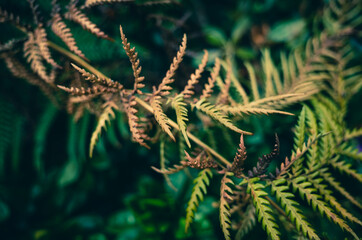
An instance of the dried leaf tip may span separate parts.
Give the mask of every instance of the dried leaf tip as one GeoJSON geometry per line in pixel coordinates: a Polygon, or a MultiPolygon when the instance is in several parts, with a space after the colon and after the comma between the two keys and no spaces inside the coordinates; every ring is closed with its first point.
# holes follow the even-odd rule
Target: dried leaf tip
{"type": "Polygon", "coordinates": [[[142,94],[142,92],[143,91],[139,90],[145,86],[143,83],[141,83],[144,79],[144,77],[140,75],[142,67],[139,66],[140,62],[138,58],[138,54],[135,50],[135,47],[131,48],[130,44],[127,39],[123,31],[122,26],[120,26],[120,33],[122,41],[123,47],[131,63],[134,76],[135,80],[133,91],[133,93],[137,92],[138,94],[142,94]]]}

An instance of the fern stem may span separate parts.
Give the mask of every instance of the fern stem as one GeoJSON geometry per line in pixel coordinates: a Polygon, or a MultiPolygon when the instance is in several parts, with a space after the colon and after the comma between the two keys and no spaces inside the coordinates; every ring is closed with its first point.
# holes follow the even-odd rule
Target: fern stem
{"type": "Polygon", "coordinates": [[[284,211],[268,196],[265,196],[265,198],[275,209],[287,219],[290,221],[289,217],[288,217],[284,211]]]}
{"type": "MultiPolygon", "coordinates": [[[[68,57],[73,60],[80,65],[87,69],[91,72],[99,77],[104,78],[108,78],[104,74],[99,71],[84,60],[78,56],[70,52],[56,44],[50,41],[48,41],[48,46],[52,48],[62,54],[68,57]]],[[[204,149],[214,156],[215,156],[219,163],[223,164],[227,166],[231,166],[231,163],[212,148],[199,139],[195,136],[189,132],[187,132],[190,139],[204,149]]],[[[153,113],[154,109],[147,103],[141,99],[137,97],[134,99],[136,100],[138,104],[151,113],[153,113]]],[[[175,122],[170,119],[169,124],[175,129],[179,131],[180,130],[176,122],[175,122]]]]}

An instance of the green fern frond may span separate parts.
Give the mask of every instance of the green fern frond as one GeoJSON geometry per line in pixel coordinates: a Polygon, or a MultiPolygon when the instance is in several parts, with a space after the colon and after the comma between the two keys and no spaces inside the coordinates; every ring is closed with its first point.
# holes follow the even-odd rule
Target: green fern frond
{"type": "MultiPolygon", "coordinates": [[[[166,167],[166,163],[165,146],[165,138],[161,137],[160,144],[160,161],[161,171],[165,171],[166,167]]],[[[163,173],[163,175],[168,185],[175,191],[177,191],[177,189],[173,184],[171,181],[170,177],[168,175],[170,174],[163,173]]]]}
{"type": "Polygon", "coordinates": [[[194,218],[194,215],[200,202],[203,201],[204,197],[207,193],[207,187],[208,187],[210,183],[210,179],[211,179],[213,175],[211,170],[209,169],[203,169],[199,174],[197,178],[195,178],[194,183],[194,188],[193,186],[191,197],[188,203],[187,209],[185,228],[185,232],[187,232],[189,227],[192,222],[194,218]]]}
{"type": "Polygon", "coordinates": [[[223,112],[219,107],[211,104],[211,103],[203,101],[202,101],[197,104],[196,107],[200,110],[215,120],[232,130],[239,133],[248,135],[252,135],[252,133],[245,131],[242,130],[233,125],[231,121],[223,112]]]}
{"type": "Polygon", "coordinates": [[[244,213],[242,219],[242,221],[241,225],[236,234],[235,240],[240,240],[249,232],[250,232],[255,225],[256,221],[256,215],[255,208],[253,204],[249,204],[244,213]]]}
{"type": "Polygon", "coordinates": [[[251,195],[252,200],[255,207],[258,218],[258,221],[262,223],[263,228],[271,239],[276,240],[280,239],[280,233],[278,230],[278,226],[275,222],[275,220],[272,214],[270,214],[274,211],[270,208],[270,204],[265,198],[265,196],[268,196],[268,193],[262,190],[266,187],[260,182],[256,183],[260,178],[255,178],[251,179],[246,179],[240,184],[248,183],[247,190],[251,195]]]}
{"type": "Polygon", "coordinates": [[[325,215],[328,219],[336,224],[342,229],[347,231],[351,233],[355,239],[359,239],[358,237],[353,231],[345,222],[344,220],[337,216],[327,204],[327,203],[321,200],[321,196],[316,193],[317,191],[313,186],[312,188],[312,183],[308,181],[306,177],[305,176],[301,176],[290,180],[290,182],[293,188],[294,193],[295,192],[299,191],[300,196],[308,202],[308,204],[312,206],[314,210],[318,210],[319,211],[321,215],[325,215]]]}
{"type": "Polygon", "coordinates": [[[117,109],[119,108],[112,102],[109,102],[106,106],[103,112],[100,116],[97,123],[96,129],[93,131],[90,144],[89,156],[92,157],[94,148],[99,138],[99,134],[100,135],[103,128],[106,129],[107,127],[107,122],[110,123],[111,118],[115,118],[115,114],[112,108],[117,109]]]}
{"type": "Polygon", "coordinates": [[[321,171],[320,174],[327,183],[335,189],[340,192],[342,196],[346,197],[350,202],[361,209],[362,209],[362,205],[348,192],[342,187],[340,183],[333,178],[332,174],[326,171],[321,171]]]}
{"type": "Polygon", "coordinates": [[[295,225],[298,231],[302,231],[305,237],[307,237],[310,239],[320,239],[314,230],[306,220],[305,216],[303,215],[301,210],[299,209],[299,205],[296,201],[292,200],[295,196],[289,190],[289,186],[285,185],[286,181],[285,179],[278,179],[271,183],[272,188],[271,189],[272,193],[275,194],[277,199],[280,203],[282,207],[291,220],[295,225]]]}
{"type": "Polygon", "coordinates": [[[170,126],[169,119],[164,112],[163,112],[161,103],[159,99],[160,97],[158,96],[156,96],[150,99],[151,107],[152,107],[154,111],[154,115],[157,122],[161,127],[162,130],[169,135],[171,139],[175,142],[176,142],[176,140],[171,131],[170,126]]]}
{"type": "Polygon", "coordinates": [[[352,130],[347,130],[344,136],[344,139],[345,141],[348,140],[362,136],[362,128],[356,128],[352,130]]]}
{"type": "Polygon", "coordinates": [[[237,105],[235,106],[222,106],[222,110],[226,113],[228,113],[234,115],[238,115],[242,116],[243,114],[248,115],[264,114],[265,115],[274,114],[293,115],[295,115],[294,114],[284,111],[269,109],[253,107],[246,107],[243,105],[237,105]]]}
{"type": "Polygon", "coordinates": [[[189,148],[191,148],[191,145],[187,135],[186,129],[187,131],[187,126],[186,121],[188,121],[188,111],[186,107],[187,105],[184,101],[183,96],[182,94],[178,94],[172,101],[172,105],[175,110],[177,119],[177,123],[182,134],[189,148]]]}
{"type": "Polygon", "coordinates": [[[251,83],[252,92],[253,94],[254,100],[256,100],[260,99],[260,97],[257,82],[255,73],[254,69],[250,63],[245,63],[245,67],[247,68],[249,75],[251,83]]]}
{"type": "Polygon", "coordinates": [[[357,172],[357,171],[351,168],[351,164],[347,163],[344,161],[338,161],[338,159],[336,158],[332,160],[329,163],[332,167],[340,172],[340,173],[348,175],[356,179],[360,182],[362,182],[362,174],[358,173],[357,172]]]}
{"type": "MultiPolygon", "coordinates": [[[[323,179],[321,178],[313,178],[313,176],[308,176],[308,179],[324,198],[326,202],[328,202],[343,218],[359,224],[360,225],[362,225],[361,221],[355,217],[344,208],[342,206],[336,199],[333,195],[332,197],[332,191],[328,189],[327,190],[327,185],[323,184],[323,179]]],[[[323,171],[324,169],[320,170],[323,171]]]]}
{"type": "Polygon", "coordinates": [[[224,176],[221,181],[220,194],[220,199],[219,214],[220,222],[224,236],[226,240],[230,240],[231,239],[230,235],[231,223],[230,217],[231,219],[230,205],[229,207],[228,201],[233,200],[232,196],[233,192],[230,186],[228,185],[234,185],[234,183],[229,177],[233,175],[232,173],[228,172],[224,175],[224,176]]]}

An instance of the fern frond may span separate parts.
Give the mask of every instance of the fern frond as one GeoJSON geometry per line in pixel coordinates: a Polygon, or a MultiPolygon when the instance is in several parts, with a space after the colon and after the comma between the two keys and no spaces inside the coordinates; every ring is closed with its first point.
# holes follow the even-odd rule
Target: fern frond
{"type": "Polygon", "coordinates": [[[311,227],[310,223],[307,222],[305,217],[302,212],[299,208],[299,204],[293,200],[296,197],[292,193],[288,191],[289,187],[285,185],[286,181],[285,179],[279,179],[271,182],[271,190],[272,192],[280,203],[282,207],[291,220],[295,225],[298,231],[302,231],[305,237],[308,237],[308,239],[320,239],[313,228],[311,227]]]}
{"type": "Polygon", "coordinates": [[[94,23],[90,21],[88,17],[78,9],[76,8],[75,4],[70,4],[68,11],[65,15],[64,15],[66,19],[70,20],[77,23],[82,26],[83,29],[87,30],[93,34],[100,38],[109,39],[110,39],[106,34],[97,27],[94,23]]]}
{"type": "MultiPolygon", "coordinates": [[[[161,171],[163,171],[167,168],[165,166],[166,162],[165,147],[165,138],[161,138],[160,141],[160,161],[161,171]]],[[[163,173],[163,175],[166,181],[169,186],[170,187],[175,191],[177,191],[177,189],[173,184],[171,181],[170,176],[169,178],[168,174],[163,173]]]]}
{"type": "Polygon", "coordinates": [[[175,75],[175,71],[177,70],[179,65],[182,61],[186,51],[186,45],[187,39],[186,34],[184,34],[181,45],[180,46],[176,56],[173,58],[173,62],[171,63],[170,67],[162,81],[159,85],[156,91],[155,89],[152,96],[166,96],[170,94],[170,90],[173,88],[168,85],[174,82],[173,76],[175,75]]]}
{"type": "Polygon", "coordinates": [[[76,42],[70,30],[64,22],[63,22],[61,17],[59,13],[55,13],[53,17],[51,27],[53,32],[67,45],[70,50],[79,56],[85,59],[87,59],[86,58],[79,48],[77,47],[76,42]]]}
{"type": "Polygon", "coordinates": [[[232,130],[239,133],[248,135],[252,135],[252,133],[245,131],[242,130],[233,125],[231,121],[223,112],[220,108],[208,102],[204,102],[204,100],[203,100],[197,104],[196,107],[207,115],[232,130]]]}
{"type": "Polygon", "coordinates": [[[198,67],[195,71],[195,73],[191,74],[190,78],[187,82],[187,84],[181,93],[184,97],[186,100],[186,98],[190,98],[194,93],[193,88],[194,90],[194,85],[196,85],[199,81],[200,77],[204,70],[208,60],[208,53],[205,49],[204,51],[204,55],[201,62],[198,67]]]}
{"type": "Polygon", "coordinates": [[[343,188],[339,182],[335,180],[331,174],[331,173],[324,171],[325,172],[320,172],[320,174],[327,183],[339,192],[352,203],[356,206],[362,209],[362,205],[348,192],[343,188]]]}
{"type": "Polygon", "coordinates": [[[140,124],[140,120],[136,114],[138,111],[135,107],[137,104],[134,94],[132,96],[126,99],[127,98],[122,98],[122,100],[128,119],[130,130],[132,134],[132,140],[147,148],[151,148],[145,143],[145,139],[148,137],[147,136],[144,132],[144,130],[140,124]]]}
{"type": "Polygon", "coordinates": [[[237,151],[232,164],[229,170],[229,171],[233,172],[236,177],[241,178],[243,175],[242,171],[243,169],[242,167],[246,158],[247,158],[247,154],[246,149],[244,143],[244,139],[243,134],[241,134],[240,139],[239,147],[237,151]]]}
{"type": "MultiPolygon", "coordinates": [[[[295,152],[293,152],[290,158],[290,161],[287,156],[285,160],[281,165],[279,170],[279,168],[276,169],[276,177],[279,178],[285,174],[286,174],[289,169],[295,162],[300,160],[307,151],[318,139],[323,137],[327,135],[328,134],[319,134],[319,135],[312,137],[308,138],[308,140],[306,144],[304,143],[301,149],[297,148],[295,152]]],[[[297,176],[301,173],[301,169],[297,166],[296,170],[293,170],[293,176],[297,176]]]]}
{"type": "Polygon", "coordinates": [[[357,171],[351,168],[351,164],[347,163],[343,161],[338,161],[338,159],[336,158],[332,160],[329,163],[332,167],[340,172],[340,173],[348,175],[356,179],[360,182],[362,182],[362,174],[355,172],[357,171]]]}
{"type": "Polygon", "coordinates": [[[112,81],[111,79],[107,78],[99,77],[95,75],[90,73],[83,69],[72,63],[71,62],[72,67],[76,69],[84,78],[84,79],[93,83],[99,84],[105,87],[114,89],[118,91],[120,91],[123,89],[123,85],[122,85],[118,82],[112,81]]]}
{"type": "Polygon", "coordinates": [[[143,91],[139,90],[145,86],[142,82],[144,79],[144,77],[140,75],[142,67],[140,67],[140,62],[138,58],[138,54],[135,50],[135,47],[131,48],[124,33],[123,32],[122,26],[120,26],[120,33],[122,41],[123,47],[131,63],[135,80],[133,90],[133,92],[137,92],[138,94],[142,94],[142,92],[143,91]]]}
{"type": "Polygon", "coordinates": [[[233,191],[229,185],[234,185],[233,181],[229,178],[229,177],[233,175],[232,173],[228,172],[227,172],[224,176],[221,181],[220,194],[220,204],[219,209],[220,215],[219,213],[220,222],[224,236],[226,240],[230,240],[231,239],[230,234],[231,222],[230,217],[231,219],[230,207],[228,203],[228,201],[232,200],[233,191]]]}
{"type": "Polygon", "coordinates": [[[219,75],[220,67],[220,61],[217,57],[215,60],[215,63],[213,69],[211,73],[211,75],[208,79],[208,83],[207,84],[206,83],[202,92],[202,94],[199,99],[200,99],[199,102],[201,102],[205,99],[211,96],[211,95],[213,91],[214,84],[216,80],[219,75]]]}
{"type": "Polygon", "coordinates": [[[200,152],[195,158],[192,158],[186,151],[184,151],[185,155],[185,158],[188,160],[185,162],[185,166],[186,165],[193,168],[200,169],[211,168],[215,168],[215,170],[218,166],[217,162],[213,159],[209,157],[211,156],[206,155],[204,151],[200,152]]]}
{"type": "MultiPolygon", "coordinates": [[[[359,224],[360,225],[362,225],[361,221],[355,217],[344,208],[342,206],[336,199],[332,194],[332,190],[327,189],[327,185],[323,184],[323,179],[321,178],[313,178],[313,176],[308,176],[308,179],[319,192],[324,198],[326,202],[328,202],[343,218],[359,224]]],[[[320,171],[322,172],[328,170],[326,169],[321,169],[320,171]]]]}
{"type": "Polygon", "coordinates": [[[134,2],[134,0],[86,0],[83,6],[81,7],[84,8],[88,8],[100,5],[106,4],[109,3],[107,4],[116,3],[121,3],[134,2]]]}
{"type": "Polygon", "coordinates": [[[225,84],[222,86],[220,86],[220,92],[218,96],[217,97],[216,105],[223,105],[227,104],[230,97],[229,94],[229,90],[231,85],[231,81],[232,73],[231,64],[229,60],[228,62],[228,66],[226,70],[225,84]]]}
{"type": "Polygon", "coordinates": [[[92,157],[94,148],[99,138],[99,134],[100,135],[103,128],[106,129],[107,129],[107,121],[110,125],[110,120],[114,118],[115,118],[115,114],[113,110],[114,109],[118,109],[118,107],[112,102],[108,102],[105,106],[105,108],[103,112],[100,116],[97,123],[96,129],[93,131],[90,144],[89,156],[92,157]]]}
{"type": "Polygon", "coordinates": [[[241,240],[247,233],[251,231],[251,229],[255,226],[256,220],[256,215],[255,208],[253,204],[249,204],[244,213],[242,218],[242,222],[236,234],[235,240],[241,240]]]}
{"type": "Polygon", "coordinates": [[[260,99],[260,97],[257,82],[255,73],[254,69],[250,63],[245,63],[245,67],[246,67],[249,74],[250,79],[251,83],[252,92],[253,94],[254,100],[256,100],[260,99]]]}
{"type": "Polygon", "coordinates": [[[177,123],[182,134],[189,148],[191,148],[191,145],[187,135],[186,129],[187,131],[187,126],[186,121],[188,121],[188,112],[186,107],[186,103],[182,100],[184,100],[182,94],[178,94],[172,101],[172,105],[175,110],[177,119],[177,123]]]}
{"type": "Polygon", "coordinates": [[[289,115],[293,116],[294,114],[284,111],[269,109],[253,107],[248,107],[244,105],[237,105],[233,106],[222,106],[222,110],[226,113],[228,113],[234,115],[238,115],[243,116],[243,114],[248,115],[264,114],[265,115],[274,114],[278,114],[289,115]]]}
{"type": "Polygon", "coordinates": [[[78,87],[72,87],[68,88],[60,85],[57,85],[57,87],[75,96],[84,96],[82,95],[89,96],[96,96],[101,94],[105,92],[110,93],[114,93],[119,92],[115,89],[110,88],[106,88],[99,86],[94,86],[87,88],[82,87],[76,88],[78,87]]]}
{"type": "Polygon", "coordinates": [[[194,188],[193,186],[191,197],[187,204],[186,215],[185,232],[187,232],[190,225],[193,221],[195,212],[196,212],[197,208],[199,205],[199,203],[203,201],[204,197],[207,193],[207,187],[208,187],[210,183],[210,179],[211,179],[213,175],[211,170],[209,169],[204,169],[199,173],[198,177],[194,179],[194,188]]]}
{"type": "Polygon", "coordinates": [[[36,42],[39,47],[39,50],[42,57],[50,64],[55,67],[60,68],[61,68],[54,60],[51,56],[48,46],[47,39],[47,35],[45,30],[42,24],[41,24],[35,29],[34,33],[36,42]]]}
{"type": "Polygon", "coordinates": [[[173,167],[166,168],[162,169],[158,169],[152,166],[150,167],[155,171],[159,173],[164,174],[170,175],[168,174],[173,174],[182,170],[187,166],[183,160],[181,163],[181,165],[174,164],[173,167]]]}
{"type": "Polygon", "coordinates": [[[240,184],[248,183],[247,187],[247,191],[250,192],[252,200],[256,210],[256,213],[258,217],[258,221],[262,223],[263,228],[271,239],[276,240],[280,239],[280,234],[278,230],[278,226],[275,222],[275,220],[271,213],[274,211],[270,208],[270,203],[264,197],[269,195],[264,191],[262,189],[266,188],[263,184],[259,183],[254,183],[259,180],[259,178],[255,178],[251,179],[246,179],[240,184]]]}
{"type": "Polygon", "coordinates": [[[315,211],[317,208],[321,215],[325,215],[328,219],[336,224],[342,229],[347,231],[351,233],[355,239],[359,239],[358,237],[353,231],[345,222],[344,220],[337,216],[327,204],[326,202],[322,201],[320,195],[317,194],[315,188],[311,187],[312,183],[308,181],[307,181],[306,177],[302,176],[290,180],[293,188],[294,193],[295,192],[299,191],[300,195],[302,198],[307,200],[308,204],[312,206],[315,211]]]}
{"type": "Polygon", "coordinates": [[[171,139],[175,142],[176,140],[171,131],[170,123],[168,122],[170,121],[169,119],[163,111],[162,108],[160,100],[159,101],[160,96],[154,96],[156,97],[152,97],[150,101],[151,106],[153,109],[155,118],[157,122],[161,127],[162,130],[169,135],[171,139]]]}
{"type": "Polygon", "coordinates": [[[362,136],[362,128],[358,128],[351,130],[347,130],[344,136],[344,139],[345,141],[355,138],[362,136]]]}
{"type": "Polygon", "coordinates": [[[36,43],[35,37],[33,33],[28,33],[28,39],[24,44],[24,56],[30,64],[31,69],[37,74],[46,82],[52,83],[49,81],[49,77],[46,72],[46,68],[42,62],[41,52],[38,45],[36,43]]]}

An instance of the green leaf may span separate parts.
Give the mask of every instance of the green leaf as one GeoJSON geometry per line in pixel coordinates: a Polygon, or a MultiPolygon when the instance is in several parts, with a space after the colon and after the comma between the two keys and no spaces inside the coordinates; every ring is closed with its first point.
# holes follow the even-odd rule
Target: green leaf
{"type": "Polygon", "coordinates": [[[276,42],[282,42],[289,41],[293,39],[297,36],[301,34],[305,27],[305,21],[302,19],[291,19],[293,20],[289,20],[278,23],[273,26],[267,36],[269,40],[276,42]]]}

